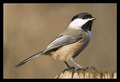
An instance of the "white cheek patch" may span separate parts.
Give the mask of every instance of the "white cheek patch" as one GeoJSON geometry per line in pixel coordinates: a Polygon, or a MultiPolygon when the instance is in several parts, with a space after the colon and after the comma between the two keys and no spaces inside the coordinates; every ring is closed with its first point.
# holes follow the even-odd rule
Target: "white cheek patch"
{"type": "Polygon", "coordinates": [[[81,25],[82,26],[90,20],[91,19],[83,19],[79,18],[74,20],[69,24],[68,28],[79,29],[81,29],[81,25]]]}

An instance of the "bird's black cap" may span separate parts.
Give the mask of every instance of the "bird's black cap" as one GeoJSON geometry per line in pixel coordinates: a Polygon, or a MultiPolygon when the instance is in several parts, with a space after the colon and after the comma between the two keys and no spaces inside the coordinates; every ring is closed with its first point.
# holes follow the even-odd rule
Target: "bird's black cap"
{"type": "Polygon", "coordinates": [[[91,14],[84,12],[85,13],[81,13],[74,16],[71,21],[73,21],[75,19],[80,18],[85,19],[89,18],[93,18],[91,14]]]}

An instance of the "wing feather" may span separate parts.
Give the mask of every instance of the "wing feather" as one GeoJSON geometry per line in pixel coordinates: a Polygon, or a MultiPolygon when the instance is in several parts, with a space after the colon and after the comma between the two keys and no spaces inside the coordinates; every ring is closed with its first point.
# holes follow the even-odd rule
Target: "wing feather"
{"type": "Polygon", "coordinates": [[[80,33],[81,34],[73,35],[63,35],[59,36],[48,45],[48,47],[42,52],[44,53],[51,50],[58,48],[62,46],[76,42],[80,40],[81,40],[83,35],[80,33]]]}

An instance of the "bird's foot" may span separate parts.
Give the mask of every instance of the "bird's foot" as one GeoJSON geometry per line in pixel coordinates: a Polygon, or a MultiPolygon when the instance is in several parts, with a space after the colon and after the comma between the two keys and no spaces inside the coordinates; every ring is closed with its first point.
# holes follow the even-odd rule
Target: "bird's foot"
{"type": "Polygon", "coordinates": [[[66,68],[65,67],[64,71],[72,69],[76,69],[75,68],[74,66],[70,66],[66,68]]]}

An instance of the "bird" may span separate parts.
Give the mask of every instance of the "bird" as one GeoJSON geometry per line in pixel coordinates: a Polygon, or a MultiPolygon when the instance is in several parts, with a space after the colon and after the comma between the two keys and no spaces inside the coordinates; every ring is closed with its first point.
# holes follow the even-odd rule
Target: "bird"
{"type": "Polygon", "coordinates": [[[42,55],[48,55],[52,57],[57,60],[61,60],[64,61],[68,68],[71,68],[71,66],[66,62],[70,61],[72,62],[80,68],[84,68],[84,67],[75,62],[73,59],[79,55],[86,47],[90,41],[92,36],[91,30],[93,21],[96,19],[97,18],[95,18],[90,14],[86,12],[81,12],[83,13],[80,13],[72,17],[71,21],[67,28],[65,28],[65,30],[60,34],[51,42],[50,43],[44,50],[37,53],[27,58],[21,62],[16,65],[15,67],[17,67],[17,68],[21,66],[32,59],[36,58],[42,55]]]}

